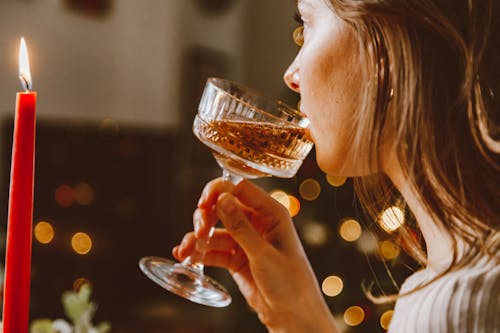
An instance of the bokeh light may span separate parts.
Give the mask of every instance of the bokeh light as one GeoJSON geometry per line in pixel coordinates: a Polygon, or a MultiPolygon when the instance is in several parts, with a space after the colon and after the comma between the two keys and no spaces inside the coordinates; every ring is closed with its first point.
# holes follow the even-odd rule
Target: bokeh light
{"type": "Polygon", "coordinates": [[[100,122],[99,127],[101,137],[106,138],[110,138],[114,137],[118,134],[119,130],[119,125],[117,121],[111,118],[105,118],[100,122]]]}
{"type": "Polygon", "coordinates": [[[341,278],[337,276],[333,275],[329,276],[323,280],[322,285],[322,290],[325,295],[332,297],[334,297],[338,295],[342,292],[343,288],[343,282],[341,278]]]}
{"type": "Polygon", "coordinates": [[[78,292],[83,285],[87,285],[92,286],[91,282],[87,279],[83,277],[79,277],[81,278],[77,278],[73,283],[73,290],[74,292],[78,292]]]}
{"type": "Polygon", "coordinates": [[[79,254],[84,255],[90,252],[90,251],[92,247],[92,241],[89,235],[83,232],[78,232],[73,235],[73,236],[71,240],[71,245],[74,251],[79,254]]]}
{"type": "Polygon", "coordinates": [[[50,223],[44,221],[40,221],[35,225],[34,229],[34,233],[35,239],[39,242],[43,244],[48,244],[53,240],[54,236],[54,229],[50,223]]]}
{"type": "Polygon", "coordinates": [[[365,313],[363,309],[361,307],[357,306],[350,306],[344,313],[344,321],[347,325],[352,326],[356,326],[360,325],[363,321],[365,317],[365,313]]]}
{"type": "Polygon", "coordinates": [[[388,310],[383,313],[380,318],[380,324],[383,329],[387,330],[391,321],[394,311],[392,310],[388,310]]]}
{"type": "Polygon", "coordinates": [[[336,187],[340,187],[346,183],[347,179],[346,177],[329,175],[327,173],[326,178],[327,181],[331,186],[336,187]]]}
{"type": "Polygon", "coordinates": [[[327,242],[329,234],[328,229],[325,225],[314,221],[311,221],[304,224],[302,230],[302,236],[304,240],[308,245],[313,246],[319,246],[323,245],[327,242]]]}
{"type": "Polygon", "coordinates": [[[74,187],[74,196],[77,203],[84,206],[90,205],[93,202],[94,198],[94,191],[91,185],[87,183],[83,182],[78,184],[74,187]]]}
{"type": "Polygon", "coordinates": [[[301,207],[301,205],[299,199],[292,195],[289,195],[290,204],[289,211],[289,212],[292,218],[298,215],[300,211],[301,207]]]}
{"type": "Polygon", "coordinates": [[[339,333],[340,332],[349,332],[351,328],[344,322],[343,313],[338,313],[340,314],[334,315],[334,319],[336,327],[339,333]]]}
{"type": "Polygon", "coordinates": [[[385,232],[391,233],[398,229],[398,228],[404,224],[404,212],[398,207],[394,206],[386,209],[381,215],[379,219],[380,225],[385,232]]]}
{"type": "Polygon", "coordinates": [[[293,30],[292,38],[295,44],[300,47],[303,46],[304,40],[303,32],[304,28],[301,24],[300,26],[296,27],[294,31],[293,30]]]}
{"type": "Polygon", "coordinates": [[[400,253],[400,247],[393,242],[389,240],[385,240],[380,243],[380,254],[383,259],[390,260],[397,258],[400,253]]]}
{"type": "Polygon", "coordinates": [[[378,239],[377,237],[373,232],[365,230],[366,231],[363,231],[360,237],[356,242],[356,246],[357,248],[360,252],[368,254],[372,254],[376,253],[379,249],[378,239]]]}
{"type": "Polygon", "coordinates": [[[67,184],[63,184],[59,186],[58,186],[55,191],[55,200],[58,205],[62,207],[69,207],[73,204],[75,200],[74,196],[74,192],[72,188],[68,185],[67,184]]]}
{"type": "Polygon", "coordinates": [[[300,208],[301,208],[300,202],[296,197],[285,192],[281,190],[275,190],[271,192],[270,191],[270,196],[273,198],[285,207],[288,211],[291,217],[295,217],[300,212],[300,208]]]}
{"type": "Polygon", "coordinates": [[[287,208],[288,211],[290,207],[290,201],[289,197],[287,193],[281,190],[275,190],[270,193],[270,195],[271,197],[287,208]]]}
{"type": "Polygon", "coordinates": [[[317,180],[310,178],[308,178],[301,183],[299,187],[299,192],[301,196],[304,200],[311,201],[312,201],[318,198],[321,192],[321,186],[317,180]]]}
{"type": "Polygon", "coordinates": [[[339,229],[339,233],[342,238],[346,241],[349,242],[353,242],[359,239],[362,233],[362,229],[360,223],[353,219],[345,219],[341,224],[339,229]]]}

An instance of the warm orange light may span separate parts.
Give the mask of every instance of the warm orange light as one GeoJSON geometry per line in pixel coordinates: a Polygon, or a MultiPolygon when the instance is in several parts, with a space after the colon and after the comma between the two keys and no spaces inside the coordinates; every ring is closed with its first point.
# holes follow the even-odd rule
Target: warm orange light
{"type": "Polygon", "coordinates": [[[404,212],[398,207],[394,206],[386,209],[381,215],[379,219],[379,222],[383,230],[389,233],[392,233],[405,223],[404,216],[404,212]]]}
{"type": "Polygon", "coordinates": [[[300,47],[303,46],[304,40],[303,32],[304,28],[302,25],[300,25],[293,31],[292,38],[295,44],[300,47]]]}
{"type": "Polygon", "coordinates": [[[322,290],[325,295],[332,297],[334,297],[338,295],[342,292],[343,288],[343,282],[341,278],[333,275],[328,277],[322,282],[322,290]]]}
{"type": "Polygon", "coordinates": [[[55,202],[62,207],[69,207],[73,204],[75,200],[74,195],[74,191],[69,185],[63,184],[59,186],[58,186],[55,192],[55,202]]]}
{"type": "Polygon", "coordinates": [[[353,219],[347,219],[342,222],[339,231],[340,236],[346,241],[351,242],[353,242],[359,239],[361,235],[362,231],[362,229],[360,223],[353,219]]]}
{"type": "Polygon", "coordinates": [[[74,251],[79,254],[84,255],[90,252],[90,251],[92,247],[92,241],[89,235],[83,232],[79,232],[74,234],[71,240],[71,244],[74,251]]]}
{"type": "Polygon", "coordinates": [[[395,259],[400,253],[400,248],[393,242],[389,240],[385,240],[380,243],[380,253],[383,258],[389,260],[395,259]]]}
{"type": "Polygon", "coordinates": [[[51,242],[53,240],[54,236],[54,230],[51,224],[42,220],[35,225],[33,234],[34,234],[36,240],[41,243],[43,244],[47,244],[51,242]]]}
{"type": "Polygon", "coordinates": [[[82,183],[77,184],[74,188],[74,197],[77,203],[84,206],[89,205],[93,202],[94,198],[94,191],[92,187],[92,186],[87,183],[82,182],[82,183]]]}
{"type": "Polygon", "coordinates": [[[292,195],[289,195],[290,204],[289,211],[289,212],[292,218],[298,215],[300,211],[301,207],[301,205],[299,199],[292,195]]]}
{"type": "Polygon", "coordinates": [[[288,211],[291,217],[295,217],[300,211],[300,202],[295,196],[287,194],[287,193],[281,190],[275,190],[270,193],[270,196],[273,198],[285,207],[288,211]]]}
{"type": "Polygon", "coordinates": [[[73,282],[73,290],[74,292],[78,292],[83,285],[87,285],[91,286],[91,282],[87,279],[82,277],[77,279],[73,282]]]}
{"type": "Polygon", "coordinates": [[[357,306],[350,306],[344,313],[344,321],[347,325],[352,326],[356,326],[360,325],[363,321],[365,317],[365,313],[363,309],[361,307],[357,306]]]}
{"type": "Polygon", "coordinates": [[[301,183],[299,187],[299,192],[303,199],[310,201],[312,201],[318,198],[321,192],[321,186],[317,180],[310,178],[308,178],[301,183]]]}
{"type": "Polygon", "coordinates": [[[383,329],[387,330],[389,327],[390,322],[392,318],[394,311],[392,310],[387,310],[389,311],[385,311],[380,318],[380,324],[383,329]]]}
{"type": "Polygon", "coordinates": [[[340,187],[346,183],[347,179],[346,177],[329,175],[327,173],[326,178],[327,181],[331,186],[336,187],[340,187]]]}
{"type": "Polygon", "coordinates": [[[289,209],[290,205],[290,200],[287,193],[281,190],[275,190],[270,193],[270,196],[273,198],[288,209],[289,209]]]}

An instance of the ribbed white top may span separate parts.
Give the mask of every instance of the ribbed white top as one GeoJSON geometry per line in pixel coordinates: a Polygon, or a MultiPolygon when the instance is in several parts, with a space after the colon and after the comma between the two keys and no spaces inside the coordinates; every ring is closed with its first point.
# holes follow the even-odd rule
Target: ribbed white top
{"type": "MultiPolygon", "coordinates": [[[[388,333],[466,333],[500,333],[500,265],[496,264],[494,260],[488,260],[484,258],[475,263],[451,272],[424,288],[409,295],[400,297],[397,301],[392,319],[388,333]]],[[[413,274],[402,285],[400,294],[410,291],[432,278],[436,275],[428,268],[413,274]]]]}

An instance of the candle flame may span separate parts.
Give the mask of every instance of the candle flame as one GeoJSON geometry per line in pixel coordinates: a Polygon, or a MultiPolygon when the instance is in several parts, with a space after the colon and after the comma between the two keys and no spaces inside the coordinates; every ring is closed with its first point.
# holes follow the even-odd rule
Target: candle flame
{"type": "Polygon", "coordinates": [[[21,38],[20,46],[19,63],[19,76],[22,85],[25,90],[31,90],[32,86],[32,81],[30,72],[28,55],[27,48],[24,38],[21,38]]]}

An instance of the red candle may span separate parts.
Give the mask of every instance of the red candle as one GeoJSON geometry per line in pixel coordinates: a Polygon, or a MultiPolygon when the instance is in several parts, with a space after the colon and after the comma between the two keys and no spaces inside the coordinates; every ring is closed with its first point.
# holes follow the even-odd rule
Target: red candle
{"type": "Polygon", "coordinates": [[[20,50],[20,68],[19,75],[26,92],[17,93],[12,152],[10,187],[7,235],[5,267],[3,317],[3,333],[28,333],[29,323],[30,279],[32,231],[34,178],[35,126],[36,119],[35,115],[36,93],[31,91],[31,79],[29,69],[28,58],[24,39],[22,39],[20,50]]]}

